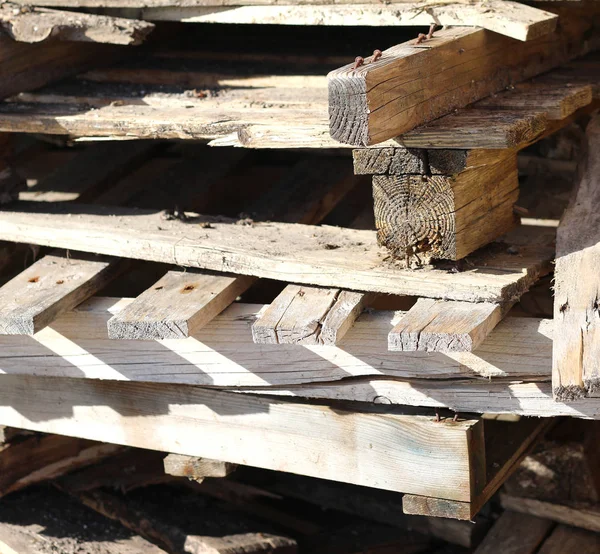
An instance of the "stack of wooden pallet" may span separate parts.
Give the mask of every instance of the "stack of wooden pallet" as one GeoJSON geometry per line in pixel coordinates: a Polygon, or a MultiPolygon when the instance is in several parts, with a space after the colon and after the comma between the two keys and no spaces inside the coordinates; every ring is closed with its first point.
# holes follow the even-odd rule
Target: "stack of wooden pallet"
{"type": "Polygon", "coordinates": [[[600,6],[597,2],[413,4],[263,3],[215,0],[41,0],[35,8],[20,1],[1,5],[0,106],[0,284],[0,423],[19,428],[217,460],[400,492],[405,513],[472,519],[559,415],[600,420],[597,245],[600,226],[592,207],[598,194],[600,75],[600,6]],[[577,196],[558,225],[574,185],[577,196]],[[426,34],[408,26],[435,23],[426,34]],[[343,25],[358,25],[349,38],[343,25]],[[554,310],[549,285],[554,271],[554,310]]]}

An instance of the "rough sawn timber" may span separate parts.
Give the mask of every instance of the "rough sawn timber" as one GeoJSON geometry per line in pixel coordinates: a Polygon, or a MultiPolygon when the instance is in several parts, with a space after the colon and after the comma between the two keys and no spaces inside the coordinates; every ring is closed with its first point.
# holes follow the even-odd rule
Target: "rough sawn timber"
{"type": "Polygon", "coordinates": [[[341,340],[365,307],[369,295],[357,292],[292,285],[288,285],[252,325],[252,334],[254,342],[260,344],[292,344],[315,345],[319,344],[334,345],[341,340]]]}
{"type": "Polygon", "coordinates": [[[600,390],[600,219],[598,211],[600,203],[600,116],[596,115],[588,125],[586,133],[585,151],[579,165],[579,179],[572,199],[558,227],[556,249],[554,315],[556,333],[553,345],[553,386],[556,398],[565,401],[591,394],[600,390]]]}
{"type": "Polygon", "coordinates": [[[19,203],[0,213],[0,240],[29,243],[167,263],[182,266],[236,273],[299,283],[373,292],[422,296],[471,301],[488,301],[499,302],[517,299],[534,282],[549,270],[554,251],[552,229],[537,227],[520,227],[505,237],[499,247],[484,249],[470,260],[472,265],[464,271],[449,272],[444,269],[427,268],[417,271],[401,268],[398,263],[387,259],[387,254],[377,246],[373,232],[331,227],[265,222],[248,226],[236,224],[236,220],[192,215],[186,222],[165,220],[160,213],[141,210],[70,204],[66,207],[32,203],[19,203]],[[520,256],[512,256],[507,250],[507,244],[519,247],[520,256]]]}
{"type": "Polygon", "coordinates": [[[516,151],[503,152],[491,155],[480,165],[470,167],[455,175],[377,175],[373,177],[374,211],[378,243],[388,249],[394,258],[410,261],[415,258],[420,264],[435,259],[459,260],[511,230],[517,222],[512,209],[518,198],[519,189],[516,151]]]}
{"type": "Polygon", "coordinates": [[[13,3],[5,2],[0,7],[0,27],[13,39],[20,42],[33,43],[41,42],[51,38],[64,41],[91,42],[124,45],[139,45],[154,28],[154,24],[142,21],[91,14],[54,10],[29,6],[21,8],[13,3]]]}
{"type": "Polygon", "coordinates": [[[347,7],[341,3],[335,5],[297,5],[289,0],[282,2],[292,4],[271,6],[265,5],[247,6],[245,0],[241,0],[237,5],[225,10],[218,10],[208,7],[176,7],[146,8],[141,10],[141,18],[151,20],[171,20],[195,23],[264,24],[296,25],[377,26],[426,26],[434,22],[443,26],[476,26],[523,41],[530,40],[555,31],[558,17],[552,13],[514,2],[493,0],[479,3],[429,3],[423,2],[403,3],[392,10],[383,10],[377,5],[369,5],[367,1],[362,5],[353,3],[347,7]]]}
{"type": "Polygon", "coordinates": [[[438,423],[431,416],[356,412],[318,405],[301,404],[186,386],[176,385],[15,376],[0,376],[0,423],[29,429],[214,459],[396,491],[467,501],[471,500],[473,487],[483,470],[476,445],[483,428],[482,420],[471,419],[438,423]]]}
{"type": "Polygon", "coordinates": [[[475,350],[502,319],[503,311],[502,306],[492,303],[472,303],[419,298],[416,303],[400,320],[388,335],[389,350],[409,352],[415,351],[436,352],[469,352],[475,350]]]}
{"type": "Polygon", "coordinates": [[[546,71],[598,46],[598,38],[581,39],[595,24],[588,13],[575,10],[569,13],[561,12],[561,25],[555,32],[524,43],[481,29],[457,27],[437,32],[431,39],[419,44],[414,40],[393,47],[384,51],[382,57],[373,63],[368,57],[365,64],[355,69],[352,63],[328,74],[330,132],[333,138],[341,142],[361,146],[376,144],[405,133],[416,127],[505,88],[510,85],[546,71]]]}

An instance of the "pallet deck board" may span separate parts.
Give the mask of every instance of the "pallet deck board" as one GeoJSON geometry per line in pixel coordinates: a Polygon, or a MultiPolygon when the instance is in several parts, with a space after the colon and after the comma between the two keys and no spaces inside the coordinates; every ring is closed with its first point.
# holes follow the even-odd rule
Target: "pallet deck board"
{"type": "Polygon", "coordinates": [[[545,228],[519,228],[504,238],[508,244],[519,247],[519,257],[506,252],[507,245],[484,249],[470,260],[470,269],[453,273],[441,268],[417,271],[399,268],[376,243],[373,232],[322,226],[299,225],[269,222],[240,225],[234,220],[205,216],[191,216],[186,222],[166,220],[160,213],[140,210],[71,204],[67,207],[19,203],[0,213],[0,240],[38,244],[109,255],[126,257],[293,282],[362,291],[423,296],[472,301],[505,301],[517,298],[542,275],[548,272],[554,252],[552,232],[545,228]]]}

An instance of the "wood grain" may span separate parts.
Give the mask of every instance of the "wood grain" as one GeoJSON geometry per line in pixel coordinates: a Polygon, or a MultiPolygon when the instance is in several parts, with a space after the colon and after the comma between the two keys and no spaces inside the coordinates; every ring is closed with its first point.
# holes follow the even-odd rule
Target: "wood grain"
{"type": "Polygon", "coordinates": [[[0,212],[0,239],[169,263],[181,266],[229,272],[307,284],[373,292],[382,292],[473,301],[503,301],[519,297],[529,286],[550,269],[549,262],[553,255],[553,229],[537,227],[519,228],[502,239],[519,249],[520,256],[513,256],[502,248],[482,251],[480,255],[472,258],[470,269],[456,273],[450,273],[443,269],[425,269],[418,271],[403,269],[385,259],[385,254],[376,246],[373,232],[330,227],[273,223],[256,223],[252,226],[237,225],[235,220],[192,215],[187,222],[165,220],[159,213],[121,208],[106,209],[98,206],[68,204],[68,214],[62,207],[15,204],[14,208],[0,212]]]}
{"type": "Polygon", "coordinates": [[[389,350],[411,352],[417,351],[434,352],[469,352],[474,350],[479,346],[502,319],[503,310],[500,305],[492,303],[470,303],[451,301],[444,301],[420,298],[416,303],[400,320],[388,335],[388,342],[389,350]]]}
{"type": "Polygon", "coordinates": [[[14,376],[0,376],[0,423],[36,430],[110,441],[114,443],[203,457],[346,482],[383,489],[433,495],[464,501],[471,497],[471,455],[468,442],[468,431],[481,424],[478,420],[438,423],[426,416],[355,412],[308,404],[297,404],[193,387],[175,385],[14,376]]]}
{"type": "MultiPolygon", "coordinates": [[[[549,70],[588,50],[593,45],[576,40],[584,29],[594,25],[580,13],[561,13],[561,27],[554,33],[523,43],[483,30],[464,27],[457,27],[440,31],[424,44],[417,44],[414,40],[389,48],[377,62],[365,64],[355,69],[351,63],[328,74],[330,130],[332,137],[340,142],[361,146],[376,144],[405,133],[416,127],[505,88],[510,85],[549,70]]],[[[413,146],[404,141],[405,146],[413,146]]]]}
{"type": "Polygon", "coordinates": [[[600,217],[596,208],[600,200],[600,153],[600,116],[595,116],[587,127],[585,153],[580,163],[578,180],[572,200],[564,215],[558,228],[556,250],[554,316],[557,331],[553,348],[553,387],[557,398],[564,401],[588,395],[600,390],[600,309],[599,305],[600,289],[599,269],[600,265],[600,217]]]}
{"type": "Polygon", "coordinates": [[[365,307],[366,294],[335,289],[326,289],[293,285],[288,285],[252,325],[252,334],[254,342],[258,344],[266,344],[335,345],[345,334],[365,307]]]}

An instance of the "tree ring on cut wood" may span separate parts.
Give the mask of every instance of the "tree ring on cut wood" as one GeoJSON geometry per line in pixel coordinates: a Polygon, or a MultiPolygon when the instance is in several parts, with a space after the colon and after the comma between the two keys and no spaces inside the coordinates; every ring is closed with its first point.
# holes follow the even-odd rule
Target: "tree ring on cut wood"
{"type": "Polygon", "coordinates": [[[456,253],[454,196],[449,177],[440,176],[400,175],[396,176],[373,176],[374,209],[378,243],[388,249],[394,258],[408,261],[415,256],[419,262],[427,262],[432,259],[452,259],[456,253]]]}

